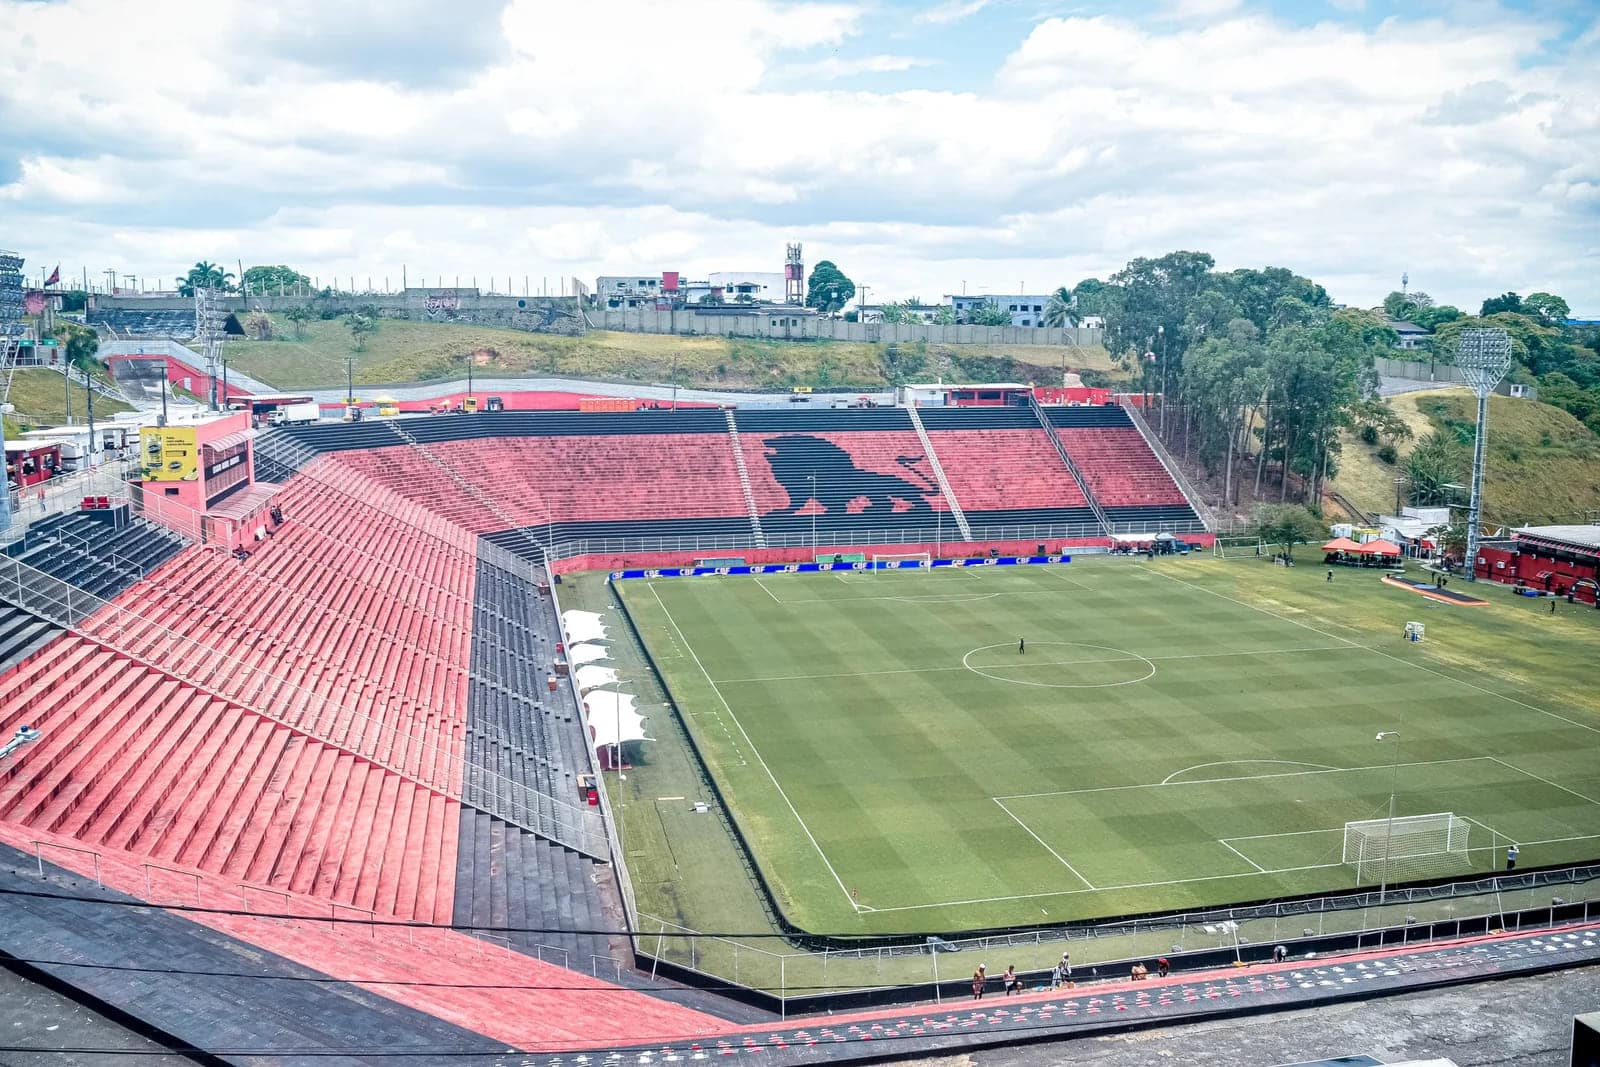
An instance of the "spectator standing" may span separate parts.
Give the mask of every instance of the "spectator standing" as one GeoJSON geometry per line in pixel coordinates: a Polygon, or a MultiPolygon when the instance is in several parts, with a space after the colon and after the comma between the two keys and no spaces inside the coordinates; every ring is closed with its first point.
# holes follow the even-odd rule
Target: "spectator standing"
{"type": "Polygon", "coordinates": [[[1170,964],[1168,959],[1164,957],[1160,957],[1157,961],[1158,971],[1158,977],[1163,978],[1167,977],[1170,972],[1170,964]]]}
{"type": "Polygon", "coordinates": [[[981,1000],[985,992],[986,978],[986,965],[980,964],[972,976],[972,992],[974,1000],[981,1000]]]}
{"type": "Polygon", "coordinates": [[[1022,980],[1015,971],[1014,965],[1009,965],[1002,976],[1002,986],[1005,996],[1016,994],[1020,995],[1023,991],[1023,984],[1022,980]]]}
{"type": "Polygon", "coordinates": [[[1517,844],[1513,843],[1508,846],[1506,853],[1506,870],[1510,871],[1515,870],[1520,850],[1517,844]]]}

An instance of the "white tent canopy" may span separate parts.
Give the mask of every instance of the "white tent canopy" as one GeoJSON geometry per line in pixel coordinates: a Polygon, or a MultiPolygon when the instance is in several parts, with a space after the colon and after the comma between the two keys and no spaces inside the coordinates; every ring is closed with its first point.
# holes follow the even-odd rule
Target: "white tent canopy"
{"type": "Polygon", "coordinates": [[[605,639],[607,632],[599,613],[573,609],[563,613],[562,624],[568,639],[574,642],[582,642],[605,639]]]}
{"type": "Polygon", "coordinates": [[[585,695],[584,702],[588,721],[596,748],[625,742],[646,740],[644,717],[633,710],[635,696],[607,691],[596,691],[585,695]]]}
{"type": "Polygon", "coordinates": [[[615,668],[597,666],[592,664],[577,667],[574,674],[580,692],[599,688],[619,682],[618,674],[615,668]]]}
{"type": "Polygon", "coordinates": [[[608,658],[609,653],[605,646],[597,643],[582,643],[574,645],[567,649],[568,661],[574,664],[584,664],[608,658]]]}

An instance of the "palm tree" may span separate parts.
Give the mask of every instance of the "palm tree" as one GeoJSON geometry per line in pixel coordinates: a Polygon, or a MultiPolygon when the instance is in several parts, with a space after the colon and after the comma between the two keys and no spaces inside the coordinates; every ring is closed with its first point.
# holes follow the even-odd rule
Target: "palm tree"
{"type": "Polygon", "coordinates": [[[232,289],[233,274],[224,270],[220,265],[213,264],[208,261],[199,261],[187,272],[186,276],[178,279],[179,294],[186,297],[193,296],[197,288],[211,288],[226,292],[232,289]]]}
{"type": "Polygon", "coordinates": [[[1053,292],[1045,309],[1045,325],[1052,327],[1065,327],[1071,325],[1071,311],[1073,304],[1072,292],[1068,287],[1062,286],[1053,292]]]}

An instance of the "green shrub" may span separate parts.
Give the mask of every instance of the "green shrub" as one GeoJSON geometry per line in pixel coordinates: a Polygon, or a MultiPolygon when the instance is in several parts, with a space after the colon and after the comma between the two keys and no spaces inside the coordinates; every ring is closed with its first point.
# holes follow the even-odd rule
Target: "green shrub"
{"type": "Polygon", "coordinates": [[[1392,466],[1396,464],[1397,460],[1397,451],[1394,445],[1390,444],[1384,444],[1377,451],[1378,458],[1384,463],[1392,466]]]}
{"type": "Polygon", "coordinates": [[[1376,427],[1371,425],[1366,425],[1361,427],[1359,436],[1362,442],[1368,445],[1376,445],[1378,440],[1378,432],[1376,427]]]}

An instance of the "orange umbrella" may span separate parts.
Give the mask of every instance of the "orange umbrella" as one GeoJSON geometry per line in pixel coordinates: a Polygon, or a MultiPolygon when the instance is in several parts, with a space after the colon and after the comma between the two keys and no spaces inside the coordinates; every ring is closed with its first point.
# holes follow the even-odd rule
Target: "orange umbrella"
{"type": "Polygon", "coordinates": [[[1369,554],[1387,556],[1401,556],[1401,548],[1393,543],[1386,540],[1376,540],[1359,546],[1358,551],[1364,554],[1369,554]]]}
{"type": "Polygon", "coordinates": [[[1346,537],[1339,537],[1323,545],[1322,550],[1326,552],[1356,552],[1362,550],[1362,545],[1346,537]]]}

